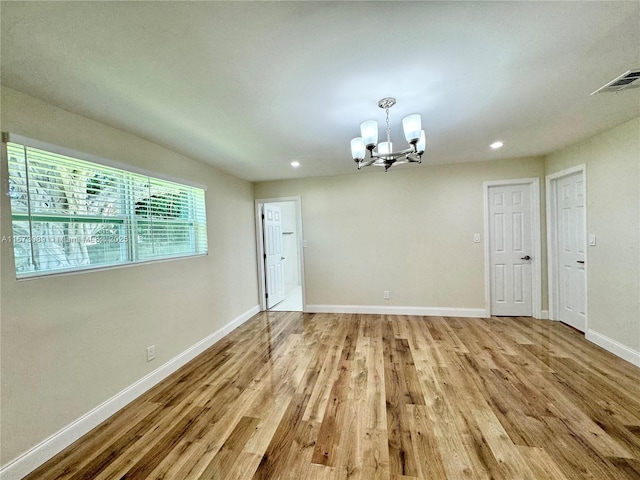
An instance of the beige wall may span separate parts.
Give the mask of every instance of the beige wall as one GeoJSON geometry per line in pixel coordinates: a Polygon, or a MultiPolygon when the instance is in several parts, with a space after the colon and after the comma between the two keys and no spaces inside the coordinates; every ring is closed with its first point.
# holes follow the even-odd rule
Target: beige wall
{"type": "MultiPolygon", "coordinates": [[[[15,280],[11,244],[1,244],[1,286],[2,438],[1,463],[5,464],[183,351],[258,304],[252,184],[222,173],[134,136],[60,109],[3,86],[1,126],[3,130],[121,162],[151,171],[207,185],[208,256],[73,275],[59,276],[19,282],[15,280]],[[157,358],[152,362],[146,363],[145,347],[156,344],[157,358]]],[[[11,235],[10,207],[6,195],[6,165],[3,165],[0,235],[11,235]]]]}
{"type": "Polygon", "coordinates": [[[588,247],[587,258],[588,292],[588,328],[640,353],[640,117],[611,130],[549,155],[546,160],[546,173],[551,174],[579,164],[586,164],[587,196],[587,231],[597,236],[597,246],[588,247]]]}
{"type": "MultiPolygon", "coordinates": [[[[424,165],[392,168],[387,174],[380,170],[345,176],[314,178],[259,183],[254,186],[256,199],[301,195],[302,203],[304,238],[309,246],[305,250],[306,299],[308,305],[366,305],[485,309],[484,290],[484,243],[473,243],[473,233],[483,233],[483,181],[535,177],[541,178],[541,190],[544,183],[544,160],[540,158],[523,158],[497,161],[435,166],[424,165]],[[383,290],[391,291],[391,300],[383,300],[383,290]]],[[[546,280],[543,286],[543,308],[546,309],[546,280]]]]}

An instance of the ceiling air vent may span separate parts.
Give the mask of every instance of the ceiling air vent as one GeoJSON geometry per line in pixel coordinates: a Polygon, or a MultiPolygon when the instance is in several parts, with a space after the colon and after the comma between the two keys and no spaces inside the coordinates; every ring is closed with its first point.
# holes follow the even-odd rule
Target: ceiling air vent
{"type": "Polygon", "coordinates": [[[640,69],[636,69],[628,71],[609,82],[592,93],[591,95],[604,92],[619,92],[619,91],[631,88],[636,88],[640,87],[640,69]]]}

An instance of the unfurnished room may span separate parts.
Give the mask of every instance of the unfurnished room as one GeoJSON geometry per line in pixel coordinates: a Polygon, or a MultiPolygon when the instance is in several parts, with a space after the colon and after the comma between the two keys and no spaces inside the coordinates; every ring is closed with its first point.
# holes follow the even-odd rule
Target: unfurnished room
{"type": "Polygon", "coordinates": [[[0,480],[275,480],[640,479],[640,1],[0,1],[0,480]]]}

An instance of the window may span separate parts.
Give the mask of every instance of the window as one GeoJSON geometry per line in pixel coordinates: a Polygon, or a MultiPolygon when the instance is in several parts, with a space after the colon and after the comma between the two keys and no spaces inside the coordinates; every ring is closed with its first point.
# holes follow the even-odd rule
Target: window
{"type": "Polygon", "coordinates": [[[16,272],[18,278],[187,256],[207,254],[205,202],[203,189],[164,180],[54,153],[8,141],[7,150],[13,233],[11,238],[2,238],[3,242],[13,242],[16,272]]]}

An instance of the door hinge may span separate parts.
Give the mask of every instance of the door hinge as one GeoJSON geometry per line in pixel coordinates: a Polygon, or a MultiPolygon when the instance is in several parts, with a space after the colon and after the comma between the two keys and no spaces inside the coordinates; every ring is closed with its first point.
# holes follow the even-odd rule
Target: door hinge
{"type": "Polygon", "coordinates": [[[263,259],[266,260],[267,258],[266,252],[264,255],[263,253],[263,259]]]}
{"type": "Polygon", "coordinates": [[[265,218],[265,215],[263,214],[262,213],[261,217],[264,221],[265,218]]]}
{"type": "Polygon", "coordinates": [[[265,296],[266,299],[268,299],[268,293],[266,293],[265,296]]]}

